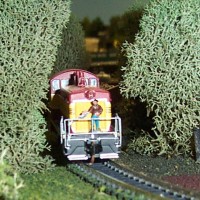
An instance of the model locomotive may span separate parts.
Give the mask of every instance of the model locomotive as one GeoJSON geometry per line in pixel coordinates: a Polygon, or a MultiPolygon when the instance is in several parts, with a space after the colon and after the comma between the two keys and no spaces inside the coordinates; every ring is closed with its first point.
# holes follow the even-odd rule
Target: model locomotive
{"type": "Polygon", "coordinates": [[[99,78],[90,72],[79,69],[70,69],[59,72],[50,79],[50,103],[49,103],[53,124],[57,124],[59,119],[59,125],[60,141],[63,148],[63,152],[69,160],[86,160],[91,157],[91,154],[94,154],[96,158],[105,159],[118,158],[122,141],[122,135],[121,120],[118,115],[112,117],[111,110],[111,97],[109,91],[101,88],[100,89],[99,78]],[[92,118],[92,114],[90,111],[95,99],[101,109],[101,115],[96,118],[92,118]],[[95,123],[97,126],[97,121],[99,127],[95,127],[95,123]]]}

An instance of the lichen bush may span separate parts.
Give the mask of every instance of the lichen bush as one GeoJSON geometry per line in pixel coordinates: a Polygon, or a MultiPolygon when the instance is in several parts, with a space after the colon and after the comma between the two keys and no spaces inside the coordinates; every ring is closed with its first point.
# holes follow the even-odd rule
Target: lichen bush
{"type": "Polygon", "coordinates": [[[41,154],[44,150],[48,149],[44,133],[46,129],[46,123],[43,119],[41,112],[45,106],[42,100],[46,98],[46,94],[48,89],[48,77],[56,60],[57,48],[61,41],[61,36],[62,30],[69,20],[70,12],[70,1],[54,0],[2,0],[0,3],[0,28],[1,32],[0,39],[0,124],[0,152],[4,149],[8,149],[5,159],[17,170],[23,173],[32,173],[51,168],[52,159],[48,157],[41,158],[41,154]]]}
{"type": "Polygon", "coordinates": [[[122,67],[123,74],[123,80],[120,85],[121,93],[127,98],[134,98],[139,97],[141,102],[146,102],[147,115],[153,113],[153,125],[152,129],[155,134],[151,135],[147,132],[136,136],[131,145],[132,148],[142,154],[155,154],[159,155],[168,154],[190,154],[192,149],[191,144],[191,140],[193,133],[193,128],[199,126],[200,116],[200,89],[199,85],[200,73],[200,5],[200,0],[185,0],[181,1],[161,0],[162,1],[153,0],[146,9],[140,23],[141,29],[137,36],[134,44],[125,42],[122,48],[127,58],[127,62],[126,66],[122,67]]]}
{"type": "Polygon", "coordinates": [[[76,16],[72,15],[71,15],[68,22],[67,27],[64,27],[62,31],[62,41],[58,48],[57,57],[56,55],[56,60],[52,74],[61,71],[65,69],[74,68],[85,68],[86,66],[86,54],[84,38],[84,33],[81,25],[76,16]]]}
{"type": "Polygon", "coordinates": [[[4,158],[6,154],[6,150],[3,150],[0,154],[0,199],[10,200],[14,200],[18,199],[19,195],[19,189],[23,187],[23,182],[22,180],[17,173],[13,171],[12,167],[7,164],[4,159],[4,158]]]}

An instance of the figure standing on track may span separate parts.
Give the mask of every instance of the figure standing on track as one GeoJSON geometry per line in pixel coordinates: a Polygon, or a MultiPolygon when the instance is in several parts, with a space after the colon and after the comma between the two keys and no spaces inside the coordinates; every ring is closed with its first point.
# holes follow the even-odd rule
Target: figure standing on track
{"type": "Polygon", "coordinates": [[[103,111],[103,108],[98,104],[98,100],[96,99],[95,98],[92,102],[92,106],[89,108],[88,112],[92,113],[92,118],[91,116],[92,120],[92,126],[94,131],[94,123],[96,127],[96,131],[101,131],[99,125],[99,117],[103,111]]]}

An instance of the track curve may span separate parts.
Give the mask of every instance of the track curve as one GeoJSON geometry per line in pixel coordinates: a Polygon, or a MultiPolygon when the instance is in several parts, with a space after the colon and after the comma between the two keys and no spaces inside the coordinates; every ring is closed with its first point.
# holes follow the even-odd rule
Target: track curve
{"type": "Polygon", "coordinates": [[[87,174],[85,178],[89,177],[94,181],[88,181],[98,186],[105,185],[109,188],[108,190],[110,194],[116,193],[116,191],[120,189],[122,193],[119,195],[124,195],[123,199],[131,199],[135,196],[135,192],[138,193],[142,193],[150,197],[147,199],[163,199],[186,200],[197,200],[197,198],[191,194],[185,194],[184,191],[176,190],[166,185],[162,185],[157,182],[155,182],[139,175],[129,171],[117,165],[111,161],[107,161],[105,162],[95,162],[92,166],[88,166],[85,164],[76,164],[76,168],[82,171],[82,175],[87,174]]]}

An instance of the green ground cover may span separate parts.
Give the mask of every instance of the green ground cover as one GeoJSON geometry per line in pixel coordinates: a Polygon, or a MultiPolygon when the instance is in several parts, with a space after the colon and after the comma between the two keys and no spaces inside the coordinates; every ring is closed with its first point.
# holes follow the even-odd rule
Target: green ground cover
{"type": "Polygon", "coordinates": [[[66,167],[55,167],[55,169],[51,171],[47,171],[43,173],[34,174],[28,175],[23,175],[22,178],[23,178],[25,187],[20,189],[20,194],[19,199],[22,200],[64,200],[68,199],[75,200],[90,200],[88,199],[97,200],[112,200],[116,199],[116,198],[99,191],[89,184],[85,182],[67,170],[66,167]]]}

